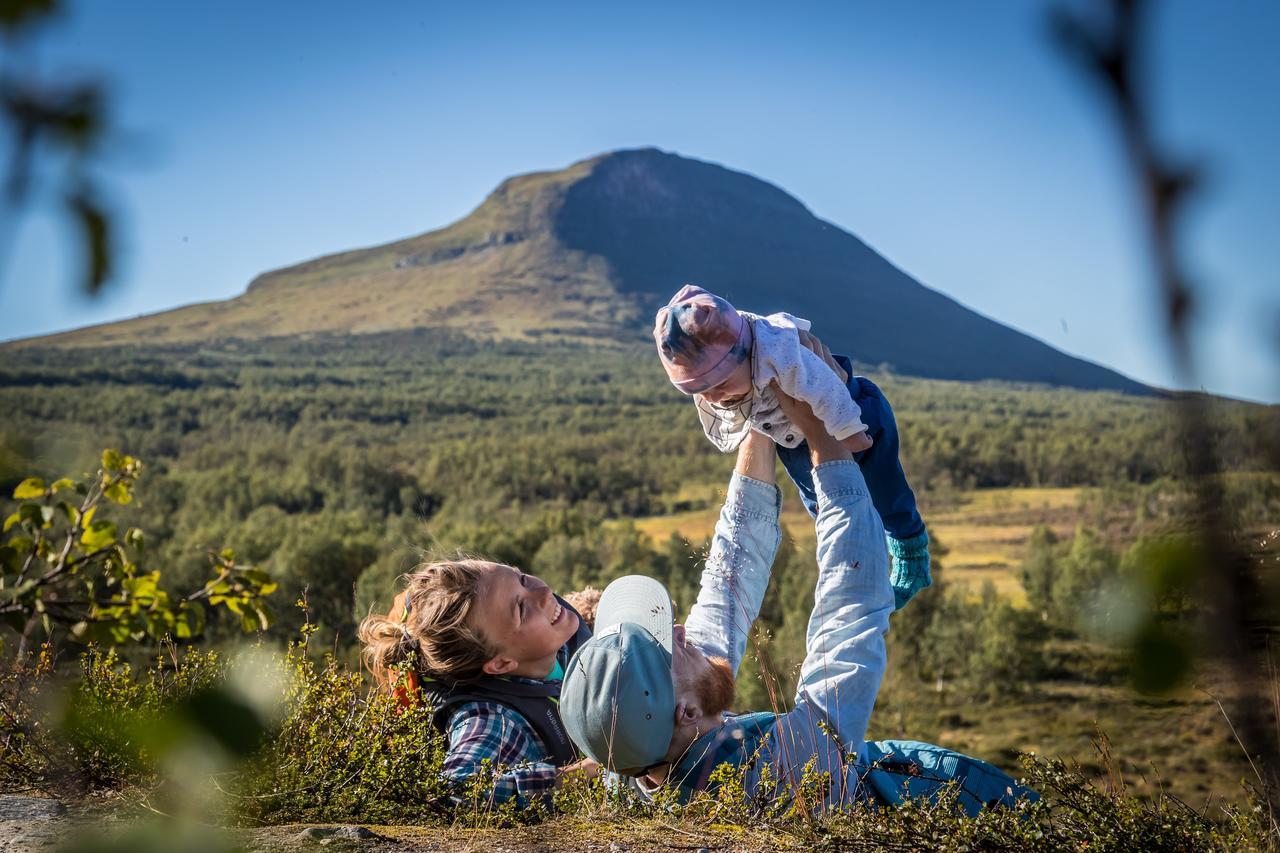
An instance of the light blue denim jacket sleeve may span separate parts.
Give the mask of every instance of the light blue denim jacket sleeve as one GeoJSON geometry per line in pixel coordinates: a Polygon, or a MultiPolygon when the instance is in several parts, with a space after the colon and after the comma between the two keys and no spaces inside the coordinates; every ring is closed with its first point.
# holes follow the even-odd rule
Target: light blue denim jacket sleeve
{"type": "Polygon", "coordinates": [[[684,625],[690,641],[706,654],[726,658],[736,674],[745,651],[751,627],[758,615],[769,580],[771,567],[781,539],[779,521],[781,494],[777,486],[747,477],[735,472],[732,477],[701,578],[699,595],[684,625]]]}
{"type": "MultiPolygon", "coordinates": [[[[808,626],[805,656],[792,711],[781,715],[763,756],[773,768],[773,785],[796,786],[811,760],[817,771],[831,773],[831,786],[825,799],[828,805],[846,804],[855,799],[859,777],[858,766],[865,763],[865,733],[886,667],[886,635],[894,604],[883,525],[872,504],[862,473],[854,460],[823,463],[813,471],[819,507],[817,522],[817,558],[819,571],[814,607],[808,626]]],[[[760,768],[759,764],[746,778],[747,790],[759,794],[760,768]]]]}

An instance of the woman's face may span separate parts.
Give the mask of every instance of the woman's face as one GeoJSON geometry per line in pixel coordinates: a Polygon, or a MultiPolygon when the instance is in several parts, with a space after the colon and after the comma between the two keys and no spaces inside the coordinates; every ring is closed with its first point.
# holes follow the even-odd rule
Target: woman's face
{"type": "Polygon", "coordinates": [[[547,585],[535,576],[524,573],[508,565],[489,564],[488,576],[481,587],[480,598],[475,611],[476,626],[498,650],[498,655],[516,662],[517,666],[507,673],[542,679],[552,667],[556,653],[578,630],[578,615],[560,605],[547,585]]]}

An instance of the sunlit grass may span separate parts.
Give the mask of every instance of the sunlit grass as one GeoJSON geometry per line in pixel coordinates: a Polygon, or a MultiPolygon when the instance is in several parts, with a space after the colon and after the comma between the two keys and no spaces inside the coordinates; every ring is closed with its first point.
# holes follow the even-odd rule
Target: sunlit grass
{"type": "MultiPolygon", "coordinates": [[[[999,594],[1021,607],[1027,599],[1016,574],[1035,526],[1046,522],[1063,536],[1068,536],[1081,519],[1090,490],[1081,488],[1003,488],[965,491],[957,494],[932,513],[926,508],[924,514],[932,536],[948,550],[943,560],[949,582],[969,587],[975,595],[988,580],[999,594]]],[[[712,534],[719,510],[716,506],[635,520],[635,528],[654,542],[666,541],[674,534],[692,542],[701,542],[712,534]]],[[[784,503],[781,522],[798,543],[812,542],[814,535],[813,521],[794,497],[784,503]]],[[[704,498],[709,486],[686,486],[679,499],[704,498]]]]}

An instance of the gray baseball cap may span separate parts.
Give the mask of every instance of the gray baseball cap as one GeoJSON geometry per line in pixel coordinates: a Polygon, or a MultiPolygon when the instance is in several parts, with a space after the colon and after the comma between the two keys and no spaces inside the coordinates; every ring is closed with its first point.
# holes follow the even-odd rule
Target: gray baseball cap
{"type": "Polygon", "coordinates": [[[666,587],[650,577],[635,575],[618,579],[606,587],[598,604],[593,637],[581,646],[570,661],[561,689],[560,712],[567,732],[583,752],[609,769],[637,771],[663,762],[674,732],[675,693],[672,677],[673,608],[666,587]]]}

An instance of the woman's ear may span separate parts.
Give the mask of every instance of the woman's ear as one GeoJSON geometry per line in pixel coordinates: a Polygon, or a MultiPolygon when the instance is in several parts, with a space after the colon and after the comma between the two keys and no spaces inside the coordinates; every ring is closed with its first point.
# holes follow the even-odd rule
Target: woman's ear
{"type": "Polygon", "coordinates": [[[519,666],[518,662],[511,658],[499,655],[491,659],[484,664],[482,668],[483,672],[489,675],[498,676],[505,675],[519,666]]]}

